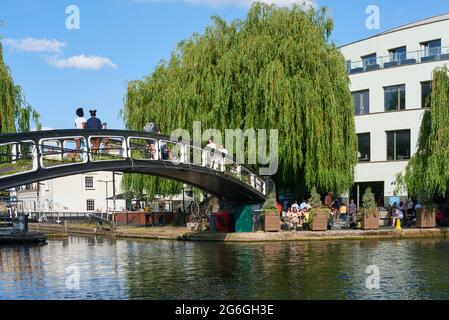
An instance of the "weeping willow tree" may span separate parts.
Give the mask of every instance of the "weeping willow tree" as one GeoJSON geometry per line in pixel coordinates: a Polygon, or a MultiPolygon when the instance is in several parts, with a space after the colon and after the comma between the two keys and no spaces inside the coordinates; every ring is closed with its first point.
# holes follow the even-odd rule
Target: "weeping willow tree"
{"type": "MultiPolygon", "coordinates": [[[[213,22],[202,34],[194,34],[190,39],[180,42],[168,61],[162,61],[147,78],[129,82],[122,114],[127,128],[141,130],[145,123],[153,119],[160,124],[163,133],[169,134],[177,127],[192,132],[193,121],[202,121],[202,128],[227,129],[279,129],[279,169],[274,179],[278,186],[292,189],[317,187],[321,190],[343,191],[353,184],[354,167],[357,160],[353,105],[344,57],[329,39],[334,24],[324,8],[318,10],[297,5],[290,8],[283,8],[257,3],[250,8],[246,18],[229,23],[216,16],[212,18],[213,22]]],[[[127,175],[124,179],[124,188],[139,193],[144,191],[149,194],[178,192],[181,188],[176,182],[137,175],[127,175]]]]}
{"type": "Polygon", "coordinates": [[[20,86],[15,85],[8,67],[3,60],[3,54],[1,40],[0,43],[0,133],[5,133],[24,132],[30,130],[30,124],[33,119],[37,127],[40,126],[39,121],[39,115],[31,106],[26,103],[20,86]]]}
{"type": "MultiPolygon", "coordinates": [[[[6,133],[25,132],[30,130],[30,124],[32,120],[35,122],[37,128],[40,129],[39,115],[31,106],[26,103],[21,89],[19,86],[15,85],[8,67],[3,60],[3,54],[1,40],[0,42],[0,133],[6,133]]],[[[7,161],[10,156],[10,147],[0,147],[0,158],[7,161]]],[[[26,153],[26,150],[21,150],[25,153],[26,153]]],[[[26,145],[24,148],[27,149],[26,145]]]]}
{"type": "Polygon", "coordinates": [[[426,110],[421,124],[417,147],[417,152],[413,155],[408,164],[404,175],[399,174],[397,178],[399,188],[403,189],[405,187],[411,195],[425,202],[429,202],[435,196],[447,197],[449,186],[449,73],[447,66],[433,70],[432,90],[430,96],[430,109],[426,110]]]}

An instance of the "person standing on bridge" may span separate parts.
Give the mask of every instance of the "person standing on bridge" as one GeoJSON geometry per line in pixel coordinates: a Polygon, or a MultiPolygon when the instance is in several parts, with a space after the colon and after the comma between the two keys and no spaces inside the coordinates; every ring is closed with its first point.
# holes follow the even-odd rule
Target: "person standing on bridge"
{"type": "MultiPolygon", "coordinates": [[[[98,130],[102,129],[102,124],[101,120],[96,117],[96,110],[89,110],[91,116],[87,121],[87,128],[89,129],[93,129],[98,130]]],[[[91,140],[93,145],[91,149],[93,154],[94,153],[98,152],[98,150],[100,146],[100,138],[92,138],[91,140]]]]}
{"type": "Polygon", "coordinates": [[[215,160],[215,149],[217,148],[215,143],[214,142],[213,137],[211,137],[208,139],[208,143],[206,146],[206,166],[211,167],[209,168],[214,168],[215,160]]]}
{"type": "MultiPolygon", "coordinates": [[[[156,160],[156,140],[148,139],[146,147],[145,152],[151,160],[156,160]]],[[[144,127],[144,131],[149,133],[154,134],[160,135],[161,133],[159,126],[154,120],[149,121],[144,127]]]]}
{"type": "Polygon", "coordinates": [[[217,165],[221,167],[219,168],[224,171],[225,170],[225,166],[227,163],[226,155],[227,157],[228,155],[228,151],[224,146],[223,144],[220,144],[218,148],[218,152],[221,154],[218,157],[217,165]]]}
{"type": "MultiPolygon", "coordinates": [[[[78,129],[84,129],[87,127],[87,123],[85,118],[84,117],[84,113],[83,108],[79,107],[76,111],[77,118],[76,116],[75,120],[75,128],[78,129]]],[[[75,158],[77,153],[80,153],[80,158],[82,162],[83,159],[83,155],[79,150],[81,149],[82,143],[83,145],[82,139],[75,139],[76,148],[76,152],[72,157],[73,160],[75,158]]]]}

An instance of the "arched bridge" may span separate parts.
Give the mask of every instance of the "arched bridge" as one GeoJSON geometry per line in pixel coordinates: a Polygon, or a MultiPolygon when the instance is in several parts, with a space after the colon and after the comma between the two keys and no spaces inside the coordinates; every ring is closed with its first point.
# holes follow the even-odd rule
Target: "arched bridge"
{"type": "Polygon", "coordinates": [[[0,190],[7,189],[36,182],[71,175],[99,171],[114,171],[145,174],[172,179],[198,187],[213,195],[226,200],[260,202],[267,198],[266,182],[254,172],[242,165],[237,164],[229,155],[200,146],[196,146],[190,141],[181,140],[175,141],[166,136],[137,131],[115,130],[74,130],[57,130],[7,134],[0,134],[0,190]]]}

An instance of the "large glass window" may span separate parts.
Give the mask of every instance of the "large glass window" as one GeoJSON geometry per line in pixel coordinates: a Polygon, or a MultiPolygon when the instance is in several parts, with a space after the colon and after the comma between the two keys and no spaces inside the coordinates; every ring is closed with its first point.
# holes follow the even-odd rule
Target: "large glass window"
{"type": "Polygon", "coordinates": [[[353,92],[352,94],[354,102],[355,114],[356,115],[365,114],[369,113],[369,90],[362,90],[364,91],[353,92]]]}
{"type": "Polygon", "coordinates": [[[390,62],[397,61],[401,61],[406,60],[406,46],[402,46],[404,47],[401,47],[389,50],[390,60],[390,62]]]}
{"type": "Polygon", "coordinates": [[[431,81],[427,81],[425,82],[421,82],[421,107],[424,108],[430,108],[431,89],[431,85],[432,83],[431,81]]]}
{"type": "Polygon", "coordinates": [[[385,111],[404,110],[405,108],[406,98],[405,85],[396,85],[398,86],[393,86],[385,87],[384,90],[384,97],[385,111]]]}
{"type": "Polygon", "coordinates": [[[370,133],[363,133],[357,135],[358,139],[358,161],[361,162],[365,162],[370,161],[370,133]]]}
{"type": "Polygon", "coordinates": [[[439,55],[441,52],[441,39],[438,39],[434,40],[421,43],[421,45],[423,52],[423,56],[425,57],[439,55]]]}
{"type": "Polygon", "coordinates": [[[392,131],[386,133],[387,137],[387,160],[391,161],[396,160],[405,160],[410,159],[410,130],[402,130],[398,131],[392,131]]]}
{"type": "Polygon", "coordinates": [[[363,67],[366,68],[368,66],[375,65],[377,61],[377,57],[376,53],[361,57],[363,62],[363,67]]]}

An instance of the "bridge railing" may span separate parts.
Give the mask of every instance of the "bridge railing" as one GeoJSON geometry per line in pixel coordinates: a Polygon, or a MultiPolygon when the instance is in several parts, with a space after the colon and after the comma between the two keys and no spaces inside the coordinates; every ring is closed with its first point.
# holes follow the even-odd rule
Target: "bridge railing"
{"type": "Polygon", "coordinates": [[[240,181],[261,193],[266,195],[265,181],[249,169],[234,161],[232,157],[215,149],[211,149],[207,147],[202,148],[192,145],[190,141],[175,141],[145,134],[116,135],[102,134],[85,135],[81,131],[79,135],[64,135],[53,137],[44,137],[34,140],[27,139],[0,144],[0,179],[34,171],[93,162],[132,160],[171,162],[175,164],[184,164],[205,167],[211,170],[223,173],[240,181]]]}
{"type": "Polygon", "coordinates": [[[6,176],[19,175],[24,173],[31,172],[37,170],[38,166],[37,160],[38,150],[35,144],[32,140],[25,140],[23,141],[19,141],[4,143],[0,144],[0,178],[6,176]]]}

